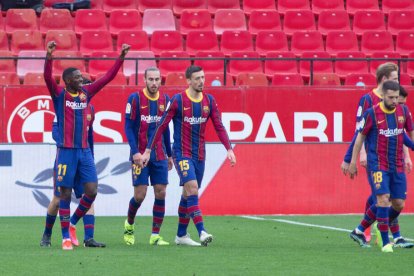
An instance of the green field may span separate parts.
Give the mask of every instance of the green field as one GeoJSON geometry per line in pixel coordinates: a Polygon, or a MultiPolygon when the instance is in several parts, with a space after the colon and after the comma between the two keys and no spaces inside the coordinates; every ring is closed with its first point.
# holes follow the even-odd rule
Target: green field
{"type": "MultiPolygon", "coordinates": [[[[377,246],[364,250],[350,239],[346,231],[322,229],[315,226],[297,225],[271,220],[279,219],[346,229],[354,229],[361,216],[268,216],[261,220],[252,220],[243,217],[204,217],[207,228],[216,238],[210,246],[194,248],[172,245],[165,247],[155,247],[148,244],[151,222],[151,217],[136,218],[136,245],[127,247],[122,241],[124,217],[97,217],[95,239],[107,243],[107,248],[101,249],[79,247],[72,251],[62,251],[61,244],[60,224],[55,225],[51,248],[40,248],[39,243],[43,229],[44,219],[40,217],[0,217],[0,275],[60,275],[65,274],[90,275],[352,275],[397,275],[413,275],[414,263],[414,249],[395,249],[393,254],[382,254],[377,246]]],[[[160,234],[168,241],[172,242],[176,231],[177,217],[166,217],[160,234]]],[[[404,215],[400,220],[402,233],[409,238],[414,238],[414,216],[404,215]]],[[[195,227],[191,224],[190,231],[191,237],[196,237],[195,227]]],[[[78,225],[79,239],[83,236],[82,223],[78,225]]]]}

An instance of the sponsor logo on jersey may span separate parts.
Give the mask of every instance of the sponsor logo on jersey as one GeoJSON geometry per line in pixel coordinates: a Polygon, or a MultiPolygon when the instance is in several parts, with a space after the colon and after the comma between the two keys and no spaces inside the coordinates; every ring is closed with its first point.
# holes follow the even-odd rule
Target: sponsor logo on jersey
{"type": "Polygon", "coordinates": [[[207,118],[199,117],[186,117],[188,116],[184,117],[184,122],[186,122],[192,125],[197,124],[205,123],[207,120],[207,118]]]}
{"type": "Polygon", "coordinates": [[[385,137],[389,137],[396,136],[403,133],[403,129],[393,128],[395,129],[381,129],[379,130],[379,134],[385,136],[385,137]]]}
{"type": "Polygon", "coordinates": [[[152,123],[156,123],[160,121],[161,120],[161,116],[156,116],[158,115],[154,116],[150,115],[144,116],[146,115],[141,115],[141,121],[143,121],[149,124],[152,123]]]}
{"type": "Polygon", "coordinates": [[[87,103],[85,102],[78,102],[68,101],[68,99],[65,103],[65,106],[70,108],[74,110],[85,109],[87,107],[87,103]]]}

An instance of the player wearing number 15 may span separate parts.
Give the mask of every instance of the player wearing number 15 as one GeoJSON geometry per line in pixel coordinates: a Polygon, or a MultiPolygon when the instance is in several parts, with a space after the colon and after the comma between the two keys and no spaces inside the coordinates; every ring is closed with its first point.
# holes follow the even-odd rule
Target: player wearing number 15
{"type": "Polygon", "coordinates": [[[154,133],[149,140],[144,154],[139,157],[139,165],[145,167],[148,163],[150,157],[151,151],[160,139],[162,134],[167,127],[170,121],[173,120],[174,127],[173,158],[176,169],[180,178],[180,185],[184,187],[178,211],[179,217],[179,224],[175,243],[181,245],[199,246],[200,243],[193,241],[187,233],[187,227],[191,217],[198,231],[201,243],[206,246],[213,240],[213,236],[207,232],[204,226],[202,215],[198,203],[198,190],[201,186],[204,170],[206,152],[205,147],[205,131],[208,119],[211,118],[212,122],[220,140],[227,150],[227,156],[230,161],[232,166],[237,162],[226,131],[222,123],[220,114],[215,100],[211,95],[203,93],[205,77],[202,68],[197,66],[190,66],[186,71],[185,75],[189,86],[187,90],[173,96],[169,104],[154,133]]]}

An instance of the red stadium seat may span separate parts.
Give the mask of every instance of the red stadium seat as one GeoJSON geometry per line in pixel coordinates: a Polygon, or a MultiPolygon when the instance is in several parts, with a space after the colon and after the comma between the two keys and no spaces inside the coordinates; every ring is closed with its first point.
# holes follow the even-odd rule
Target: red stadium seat
{"type": "Polygon", "coordinates": [[[369,56],[374,52],[383,51],[394,51],[394,45],[392,36],[390,32],[386,31],[367,31],[362,34],[361,43],[361,51],[365,53],[369,56]]]}
{"type": "Polygon", "coordinates": [[[399,53],[395,52],[374,52],[373,54],[372,52],[371,58],[375,58],[388,59],[386,60],[371,60],[370,63],[370,71],[372,74],[376,74],[375,73],[380,64],[387,62],[392,62],[398,64],[398,59],[401,59],[401,55],[399,53]]]}
{"type": "Polygon", "coordinates": [[[272,85],[277,86],[300,86],[304,85],[304,83],[303,79],[300,74],[296,73],[291,73],[293,74],[274,74],[272,78],[272,85]]]}
{"type": "Polygon", "coordinates": [[[65,69],[71,67],[79,69],[81,72],[85,72],[86,70],[85,64],[85,60],[82,59],[82,54],[78,51],[58,51],[58,50],[54,52],[53,73],[53,74],[56,79],[60,79],[62,74],[65,69]],[[58,59],[60,58],[74,58],[72,59],[58,59]]]}
{"type": "Polygon", "coordinates": [[[193,31],[212,31],[213,29],[213,23],[209,12],[205,9],[206,10],[183,10],[181,14],[180,26],[180,30],[181,34],[186,35],[190,32],[193,31]]]}
{"type": "Polygon", "coordinates": [[[160,55],[161,52],[166,51],[183,51],[183,40],[181,35],[180,32],[176,31],[154,31],[152,35],[150,44],[151,46],[151,50],[156,56],[160,55]]]}
{"type": "Polygon", "coordinates": [[[69,11],[65,9],[43,9],[41,13],[39,22],[41,34],[45,35],[47,31],[52,30],[67,30],[74,31],[73,23],[73,19],[69,11]]]}
{"type": "Polygon", "coordinates": [[[15,72],[0,72],[0,85],[20,85],[19,78],[15,72]]]}
{"type": "Polygon", "coordinates": [[[103,2],[102,7],[105,12],[105,13],[109,14],[111,12],[115,10],[121,10],[129,9],[136,10],[137,8],[136,0],[103,0],[103,2]]]}
{"type": "MultiPolygon", "coordinates": [[[[123,72],[124,76],[130,77],[135,74],[144,74],[146,68],[152,67],[156,67],[155,54],[151,51],[129,51],[127,57],[128,58],[135,58],[139,61],[133,60],[128,60],[128,59],[124,61],[123,72]]],[[[133,82],[130,81],[130,85],[131,84],[135,83],[133,82]]],[[[138,80],[141,81],[141,79],[138,80]]]]}
{"type": "Polygon", "coordinates": [[[347,0],[346,3],[346,8],[348,12],[350,15],[354,15],[356,11],[360,10],[371,11],[375,10],[379,10],[378,0],[347,0]]]}
{"type": "Polygon", "coordinates": [[[152,35],[153,32],[158,30],[167,31],[175,31],[176,29],[174,16],[171,10],[165,9],[148,9],[144,11],[143,20],[143,30],[147,32],[148,35],[152,35]]]}
{"type": "Polygon", "coordinates": [[[399,77],[399,83],[404,86],[410,86],[412,85],[412,81],[410,77],[407,73],[401,73],[399,77]]]}
{"type": "Polygon", "coordinates": [[[195,60],[193,64],[202,67],[204,72],[215,73],[219,73],[223,74],[224,70],[224,57],[225,57],[223,53],[218,51],[205,51],[207,52],[200,51],[202,52],[197,52],[195,55],[196,58],[210,58],[212,59],[195,60]]]}
{"type": "Polygon", "coordinates": [[[138,31],[120,31],[118,35],[117,44],[117,51],[120,51],[122,47],[122,44],[128,44],[131,46],[130,50],[137,51],[149,51],[150,49],[148,36],[146,32],[141,30],[136,30],[138,31]]]}
{"type": "Polygon", "coordinates": [[[9,50],[9,43],[7,35],[5,31],[1,30],[0,31],[0,50],[9,50]]]}
{"type": "Polygon", "coordinates": [[[408,54],[414,50],[414,30],[412,31],[402,31],[398,33],[396,40],[396,52],[397,52],[402,56],[408,56],[408,54]]]}
{"type": "MultiPolygon", "coordinates": [[[[313,73],[333,73],[332,61],[322,61],[314,60],[313,63],[313,73]]],[[[302,77],[308,77],[310,76],[311,68],[311,61],[305,60],[301,60],[299,66],[299,70],[302,77]]],[[[330,58],[330,55],[328,53],[320,51],[321,52],[304,52],[301,57],[301,58],[305,59],[310,58],[330,58]]]]}
{"type": "Polygon", "coordinates": [[[293,52],[268,52],[266,56],[267,59],[265,60],[264,67],[264,72],[266,76],[271,77],[275,74],[294,74],[298,73],[297,62],[297,61],[293,59],[297,58],[293,52]],[[270,58],[281,58],[281,60],[272,59],[270,58]],[[290,59],[292,60],[287,60],[290,59]]]}
{"type": "Polygon", "coordinates": [[[85,31],[99,31],[103,30],[105,31],[107,30],[107,26],[106,19],[104,11],[100,10],[92,10],[94,9],[82,10],[83,9],[76,11],[75,20],[75,31],[78,36],[83,35],[81,34],[85,31]]]}
{"type": "Polygon", "coordinates": [[[350,58],[350,60],[337,60],[335,63],[335,72],[340,78],[344,78],[349,74],[353,73],[362,74],[368,73],[368,64],[367,60],[351,60],[354,58],[366,58],[366,55],[362,52],[342,52],[337,54],[337,58],[350,58]]]}
{"type": "Polygon", "coordinates": [[[400,11],[390,11],[388,18],[388,31],[393,35],[397,35],[399,31],[412,31],[414,28],[414,10],[404,10],[400,11]]]}
{"type": "Polygon", "coordinates": [[[44,77],[43,73],[28,73],[24,76],[23,80],[23,84],[26,85],[46,85],[44,78],[44,77]]]}
{"type": "Polygon", "coordinates": [[[289,10],[302,10],[302,11],[306,10],[310,10],[310,5],[309,0],[278,0],[278,4],[277,11],[278,9],[279,13],[284,14],[289,10]]]}
{"type": "Polygon", "coordinates": [[[138,4],[138,9],[142,14],[148,9],[172,9],[172,0],[137,0],[138,4]]]}
{"type": "Polygon", "coordinates": [[[344,0],[328,0],[330,1],[322,0],[312,0],[312,9],[313,13],[318,15],[319,14],[323,11],[327,10],[328,11],[337,11],[344,10],[344,0]]]}
{"type": "MultiPolygon", "coordinates": [[[[112,81],[107,84],[109,85],[127,85],[127,79],[123,73],[119,72],[118,72],[115,77],[112,81]]],[[[96,79],[98,79],[102,77],[106,73],[99,73],[96,75],[96,79]]]]}
{"type": "Polygon", "coordinates": [[[188,33],[186,41],[186,51],[192,56],[196,54],[197,52],[202,51],[219,51],[219,46],[217,36],[215,32],[213,31],[193,31],[188,33]]]}
{"type": "MultiPolygon", "coordinates": [[[[412,78],[414,78],[414,61],[408,61],[407,64],[407,71],[408,75],[412,78]]],[[[409,57],[407,58],[414,59],[414,51],[412,52],[407,56],[409,57]]]]}
{"type": "Polygon", "coordinates": [[[373,74],[369,73],[349,73],[345,78],[345,84],[343,85],[350,86],[375,86],[377,85],[376,78],[373,74]]]}
{"type": "Polygon", "coordinates": [[[256,39],[256,52],[263,56],[267,53],[273,51],[279,51],[283,52],[285,51],[289,51],[288,47],[288,43],[286,34],[282,31],[261,31],[257,34],[256,39]]]}
{"type": "Polygon", "coordinates": [[[249,30],[252,35],[256,35],[260,31],[280,31],[282,27],[281,28],[281,23],[280,19],[279,14],[277,11],[273,10],[253,10],[250,15],[249,26],[249,30]]]}
{"type": "Polygon", "coordinates": [[[242,58],[247,60],[231,60],[229,63],[229,74],[235,77],[239,74],[242,73],[263,73],[262,64],[263,63],[259,60],[260,56],[257,52],[250,51],[252,52],[233,52],[230,57],[233,58],[242,58]],[[248,60],[252,58],[257,58],[254,60],[248,60]]]}
{"type": "Polygon", "coordinates": [[[232,52],[239,51],[254,51],[252,37],[249,31],[224,31],[222,35],[221,42],[221,51],[227,56],[229,56],[232,52]]]}
{"type": "Polygon", "coordinates": [[[205,86],[208,87],[227,86],[234,86],[233,79],[229,74],[226,74],[226,81],[224,81],[224,77],[223,72],[219,73],[220,72],[212,73],[205,72],[205,86]]]}
{"type": "Polygon", "coordinates": [[[334,73],[325,73],[323,74],[319,73],[315,73],[313,76],[312,85],[319,86],[337,86],[341,85],[341,82],[339,76],[334,73]]]}
{"type": "Polygon", "coordinates": [[[140,13],[136,10],[114,10],[110,13],[109,20],[109,30],[112,36],[118,36],[120,31],[135,31],[142,30],[142,19],[140,13]]]}
{"type": "Polygon", "coordinates": [[[10,58],[14,56],[13,55],[10,51],[6,50],[0,50],[0,57],[3,57],[0,60],[0,72],[16,72],[15,60],[11,59],[3,59],[3,58],[10,57],[10,58]]]}
{"type": "Polygon", "coordinates": [[[359,51],[358,42],[356,34],[352,31],[331,31],[327,33],[326,42],[326,52],[327,52],[332,56],[336,56],[338,52],[355,51],[359,51]]]}
{"type": "Polygon", "coordinates": [[[19,30],[26,30],[24,31],[33,30],[38,30],[38,24],[36,14],[34,10],[32,9],[9,9],[6,13],[5,30],[9,35],[13,33],[14,31],[19,30]]]}
{"type": "Polygon", "coordinates": [[[139,86],[145,85],[144,80],[144,73],[140,73],[142,74],[134,74],[130,76],[129,81],[129,86],[134,86],[141,85],[139,86]]]}
{"type": "Polygon", "coordinates": [[[356,11],[353,22],[353,30],[358,36],[362,36],[362,34],[366,31],[385,31],[386,29],[384,18],[384,14],[380,11],[366,11],[360,10],[362,11],[356,11]]]}
{"type": "Polygon", "coordinates": [[[347,12],[345,10],[329,11],[325,10],[327,11],[322,11],[319,15],[318,25],[318,29],[322,34],[322,35],[326,36],[329,31],[346,31],[351,30],[350,25],[349,17],[347,12]]]}
{"type": "Polygon", "coordinates": [[[291,50],[296,56],[300,56],[302,53],[312,51],[324,51],[323,39],[321,33],[318,31],[297,31],[299,32],[295,32],[292,34],[291,45],[291,50]]]}
{"type": "Polygon", "coordinates": [[[178,16],[182,16],[182,13],[186,10],[202,9],[207,11],[207,4],[205,0],[172,0],[173,10],[174,14],[178,16]]]}
{"type": "Polygon", "coordinates": [[[243,0],[243,9],[245,14],[249,16],[250,15],[254,12],[259,10],[274,11],[276,10],[275,0],[243,0]]]}
{"type": "Polygon", "coordinates": [[[227,1],[219,0],[208,0],[208,9],[211,14],[214,15],[216,14],[218,10],[223,9],[240,9],[240,1],[238,0],[225,0],[227,1]]]}
{"type": "Polygon", "coordinates": [[[241,86],[268,86],[268,81],[266,77],[263,73],[241,73],[236,76],[236,85],[241,86]]]}
{"type": "MultiPolygon", "coordinates": [[[[159,61],[159,68],[161,72],[162,77],[165,78],[168,72],[185,72],[186,69],[191,65],[191,61],[189,59],[187,60],[171,60],[165,59],[159,61]]],[[[160,58],[189,58],[189,57],[188,53],[182,51],[178,51],[172,52],[173,51],[169,51],[167,52],[163,52],[160,54],[160,58]]]]}
{"type": "Polygon", "coordinates": [[[399,1],[393,0],[382,0],[382,10],[385,14],[389,14],[390,11],[395,10],[414,10],[414,1],[410,0],[397,0],[399,1]]]}
{"type": "Polygon", "coordinates": [[[43,51],[30,51],[22,50],[24,51],[20,51],[18,55],[19,59],[17,61],[17,75],[21,78],[22,78],[28,73],[43,73],[44,69],[44,65],[45,61],[46,51],[42,50],[43,51]],[[27,58],[32,57],[36,59],[21,59],[22,57],[23,57],[27,58]]]}
{"type": "Polygon", "coordinates": [[[228,30],[233,31],[238,31],[247,30],[245,16],[242,10],[230,9],[222,9],[217,11],[215,14],[214,26],[214,30],[216,34],[221,35],[224,31],[228,30]]]}
{"type": "Polygon", "coordinates": [[[48,30],[46,34],[45,40],[45,44],[46,46],[49,41],[55,41],[56,43],[56,49],[59,50],[74,51],[78,51],[79,49],[78,47],[76,35],[74,31],[68,30],[48,30]]]}
{"type": "Polygon", "coordinates": [[[43,40],[42,35],[40,31],[34,30],[17,30],[12,33],[10,48],[14,55],[16,55],[22,50],[43,50],[45,49],[43,40]]]}
{"type": "Polygon", "coordinates": [[[105,73],[114,65],[115,61],[115,59],[119,57],[119,53],[112,51],[107,51],[105,52],[94,52],[89,56],[92,58],[104,58],[106,59],[101,59],[91,59],[89,62],[89,73],[93,80],[94,79],[95,79],[98,74],[101,73],[105,73]],[[107,59],[106,58],[114,58],[111,60],[107,59]]]}
{"type": "Polygon", "coordinates": [[[185,75],[185,73],[179,72],[173,72],[171,73],[167,73],[165,81],[165,85],[168,86],[188,86],[187,81],[185,75]]]}
{"type": "Polygon", "coordinates": [[[92,52],[101,51],[113,51],[113,44],[111,35],[108,31],[104,31],[100,30],[102,31],[84,31],[80,39],[80,50],[84,56],[89,56],[92,52]]]}
{"type": "Polygon", "coordinates": [[[284,25],[284,30],[287,35],[290,36],[296,31],[305,31],[316,30],[315,19],[313,13],[309,10],[305,10],[297,11],[293,10],[289,10],[285,12],[284,25]]]}

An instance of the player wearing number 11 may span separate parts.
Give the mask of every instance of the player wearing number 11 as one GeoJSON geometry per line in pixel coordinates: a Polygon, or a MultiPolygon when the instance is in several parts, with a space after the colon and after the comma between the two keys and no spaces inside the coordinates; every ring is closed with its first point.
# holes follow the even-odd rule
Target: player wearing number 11
{"type": "Polygon", "coordinates": [[[211,95],[203,93],[205,79],[203,69],[197,66],[191,66],[187,68],[185,75],[189,86],[187,90],[173,96],[168,106],[155,131],[149,140],[144,154],[139,157],[139,166],[143,167],[147,166],[151,154],[151,150],[161,138],[162,134],[167,127],[170,121],[173,120],[174,127],[173,158],[176,169],[180,178],[180,185],[184,187],[178,211],[179,217],[179,224],[175,243],[179,245],[199,246],[200,243],[193,241],[187,232],[187,227],[191,218],[196,226],[200,238],[201,244],[205,246],[213,240],[213,236],[207,232],[204,226],[202,215],[198,203],[198,190],[201,186],[204,170],[206,152],[205,151],[205,131],[208,119],[211,118],[212,122],[220,140],[227,150],[227,157],[230,161],[232,166],[237,162],[226,131],[222,123],[220,113],[217,107],[215,100],[211,95]]]}

